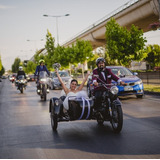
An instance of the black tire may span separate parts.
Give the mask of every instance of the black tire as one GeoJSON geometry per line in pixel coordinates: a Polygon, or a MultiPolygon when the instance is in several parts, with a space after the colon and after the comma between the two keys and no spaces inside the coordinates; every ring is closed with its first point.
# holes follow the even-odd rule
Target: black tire
{"type": "Polygon", "coordinates": [[[58,125],[58,115],[54,113],[54,110],[52,106],[51,107],[51,111],[50,115],[51,121],[51,126],[54,132],[55,130],[56,132],[58,125]]]}
{"type": "Polygon", "coordinates": [[[24,88],[22,86],[20,89],[21,94],[22,93],[24,92],[24,88]]]}
{"type": "Polygon", "coordinates": [[[143,95],[136,95],[137,98],[143,98],[143,95]]]}
{"type": "Polygon", "coordinates": [[[47,93],[46,88],[47,87],[43,86],[43,90],[42,90],[44,101],[46,101],[47,97],[47,93]]]}
{"type": "Polygon", "coordinates": [[[123,114],[122,109],[120,105],[118,105],[113,108],[112,109],[112,113],[111,122],[113,130],[115,133],[120,133],[121,129],[122,131],[123,121],[123,114]]]}

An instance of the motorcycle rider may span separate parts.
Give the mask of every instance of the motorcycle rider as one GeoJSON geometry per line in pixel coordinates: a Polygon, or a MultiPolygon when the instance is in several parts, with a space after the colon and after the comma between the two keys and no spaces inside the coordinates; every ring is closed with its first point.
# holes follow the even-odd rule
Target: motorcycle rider
{"type": "MultiPolygon", "coordinates": [[[[36,68],[36,70],[34,74],[35,76],[39,77],[39,72],[42,71],[46,71],[49,77],[50,73],[45,65],[44,66],[45,61],[42,59],[40,59],[39,62],[40,66],[39,64],[36,68]]],[[[39,79],[37,79],[37,92],[40,92],[39,87],[39,79]]],[[[47,88],[47,92],[49,93],[49,88],[47,88]]]]}
{"type": "Polygon", "coordinates": [[[101,103],[103,91],[105,91],[105,89],[103,86],[99,86],[98,88],[98,83],[112,84],[111,83],[111,81],[112,79],[117,82],[121,84],[121,85],[125,85],[125,83],[121,80],[114,74],[111,71],[111,69],[106,68],[105,61],[106,60],[102,57],[100,57],[96,59],[96,62],[97,68],[93,70],[92,80],[94,85],[94,92],[95,100],[94,105],[95,109],[97,109],[101,107],[101,103]]]}
{"type": "MultiPolygon", "coordinates": [[[[19,76],[22,75],[24,75],[25,80],[26,79],[26,75],[24,71],[22,66],[19,66],[19,69],[17,73],[16,79],[19,80],[19,76]]],[[[19,85],[18,88],[16,89],[19,89],[19,85]]],[[[17,83],[17,82],[16,81],[16,83],[17,83]]]]}
{"type": "Polygon", "coordinates": [[[24,75],[24,76],[26,80],[26,75],[24,71],[23,72],[23,67],[21,66],[19,66],[19,69],[17,73],[16,79],[18,79],[18,76],[23,75],[24,75]]]}

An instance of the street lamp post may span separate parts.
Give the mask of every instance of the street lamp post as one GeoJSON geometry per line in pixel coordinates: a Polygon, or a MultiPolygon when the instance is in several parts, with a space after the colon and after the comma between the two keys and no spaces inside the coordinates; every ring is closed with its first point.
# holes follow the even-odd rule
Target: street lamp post
{"type": "Polygon", "coordinates": [[[59,44],[59,40],[58,27],[58,18],[68,16],[71,14],[66,14],[64,15],[42,15],[45,17],[52,17],[56,18],[56,23],[57,37],[57,44],[59,44]]]}

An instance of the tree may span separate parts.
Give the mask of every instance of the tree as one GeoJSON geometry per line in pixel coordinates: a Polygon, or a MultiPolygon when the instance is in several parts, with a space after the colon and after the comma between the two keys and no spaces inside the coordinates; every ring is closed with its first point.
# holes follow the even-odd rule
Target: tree
{"type": "Polygon", "coordinates": [[[39,65],[39,61],[40,59],[44,59],[45,61],[45,56],[39,52],[41,52],[41,50],[35,52],[37,53],[34,55],[34,60],[37,65],[39,65]]]}
{"type": "Polygon", "coordinates": [[[93,53],[92,51],[93,49],[91,43],[88,41],[81,40],[77,40],[76,43],[76,45],[72,45],[72,46],[74,53],[74,61],[78,63],[79,63],[79,62],[83,64],[87,59],[88,58],[89,58],[93,57],[93,53]]]}
{"type": "Polygon", "coordinates": [[[106,40],[107,44],[106,45],[106,49],[111,60],[117,60],[117,63],[120,65],[124,65],[129,66],[132,59],[133,60],[139,60],[143,59],[143,52],[138,52],[141,50],[142,50],[145,45],[146,40],[143,37],[143,31],[138,29],[136,26],[132,25],[130,29],[130,31],[123,27],[122,27],[117,23],[116,23],[115,19],[112,18],[106,25],[106,31],[105,36],[106,34],[106,40]]]}
{"type": "Polygon", "coordinates": [[[160,46],[155,44],[156,45],[148,45],[145,50],[144,53],[145,51],[147,55],[145,59],[149,64],[153,70],[155,66],[160,66],[160,46]]]}
{"type": "Polygon", "coordinates": [[[2,64],[2,69],[0,71],[0,76],[1,76],[5,73],[5,69],[2,64]]]}
{"type": "Polygon", "coordinates": [[[68,47],[66,48],[58,45],[56,49],[55,48],[55,53],[53,57],[53,58],[55,61],[56,62],[60,63],[62,67],[69,67],[69,63],[71,63],[73,58],[72,55],[73,51],[72,48],[68,47]]]}
{"type": "Polygon", "coordinates": [[[2,70],[2,66],[1,55],[0,58],[0,72],[2,70]]]}
{"type": "Polygon", "coordinates": [[[25,67],[25,72],[28,73],[34,73],[36,69],[36,64],[34,62],[30,61],[26,64],[28,65],[25,67]]]}
{"type": "Polygon", "coordinates": [[[12,72],[14,73],[18,72],[18,71],[20,64],[21,61],[20,58],[17,57],[14,61],[14,63],[12,65],[12,72]]]}
{"type": "Polygon", "coordinates": [[[57,60],[54,59],[55,49],[55,45],[54,47],[55,41],[54,37],[52,37],[52,35],[49,31],[48,29],[47,31],[46,39],[46,43],[45,47],[47,51],[47,55],[45,57],[46,64],[49,69],[52,68],[53,63],[57,60]]]}

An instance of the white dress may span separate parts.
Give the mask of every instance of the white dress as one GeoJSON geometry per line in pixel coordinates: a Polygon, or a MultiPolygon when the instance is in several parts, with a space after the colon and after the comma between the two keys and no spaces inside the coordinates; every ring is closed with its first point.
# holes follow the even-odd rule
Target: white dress
{"type": "Polygon", "coordinates": [[[69,109],[69,106],[68,101],[69,97],[74,96],[75,98],[76,94],[77,93],[71,92],[69,92],[66,97],[63,103],[64,108],[67,110],[69,109]]]}
{"type": "Polygon", "coordinates": [[[67,110],[69,109],[68,99],[70,98],[71,100],[72,96],[74,99],[75,97],[78,98],[84,97],[85,99],[87,96],[87,95],[85,91],[80,91],[76,93],[73,92],[69,92],[66,97],[63,103],[64,108],[67,110]]]}

